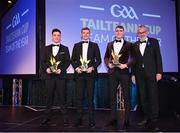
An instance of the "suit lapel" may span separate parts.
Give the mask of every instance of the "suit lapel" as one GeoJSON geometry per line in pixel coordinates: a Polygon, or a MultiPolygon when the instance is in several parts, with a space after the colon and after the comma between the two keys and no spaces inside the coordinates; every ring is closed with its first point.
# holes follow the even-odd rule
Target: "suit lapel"
{"type": "Polygon", "coordinates": [[[141,52],[140,51],[140,42],[138,40],[137,45],[137,50],[139,55],[142,56],[141,52]]]}
{"type": "Polygon", "coordinates": [[[114,42],[113,41],[110,45],[110,52],[112,52],[112,49],[114,53],[114,45],[113,47],[114,42]]]}
{"type": "Polygon", "coordinates": [[[88,45],[87,55],[87,59],[90,59],[90,53],[91,55],[90,51],[92,50],[90,50],[92,47],[92,45],[90,41],[88,45]]]}
{"type": "Polygon", "coordinates": [[[48,50],[49,50],[48,53],[50,53],[50,56],[53,56],[52,52],[53,52],[52,48],[52,44],[51,44],[48,50]]]}
{"type": "Polygon", "coordinates": [[[56,56],[60,55],[60,53],[62,49],[62,45],[60,44],[58,52],[56,56]]]}
{"type": "Polygon", "coordinates": [[[147,53],[147,51],[150,43],[149,38],[148,38],[144,52],[144,57],[147,53]]]}
{"type": "Polygon", "coordinates": [[[125,43],[126,45],[126,41],[124,39],[124,42],[121,49],[120,48],[119,54],[122,53],[126,46],[125,43]]]}
{"type": "Polygon", "coordinates": [[[83,54],[82,43],[81,41],[79,44],[79,53],[81,57],[83,54]]]}

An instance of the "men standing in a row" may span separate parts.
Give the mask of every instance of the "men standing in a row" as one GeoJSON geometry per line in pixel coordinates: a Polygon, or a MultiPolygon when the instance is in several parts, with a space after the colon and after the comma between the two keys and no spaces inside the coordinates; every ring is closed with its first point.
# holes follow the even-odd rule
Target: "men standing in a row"
{"type": "Polygon", "coordinates": [[[66,76],[66,70],[67,68],[70,64],[70,56],[69,51],[67,47],[61,44],[61,31],[58,29],[53,29],[52,32],[52,42],[54,42],[50,45],[45,47],[46,48],[42,51],[44,52],[42,58],[42,68],[44,73],[45,81],[45,85],[47,89],[47,109],[45,112],[45,118],[42,122],[41,124],[44,125],[50,124],[51,119],[52,115],[52,108],[55,95],[55,93],[57,93],[59,99],[58,99],[60,106],[61,112],[63,116],[63,120],[64,124],[68,124],[67,121],[66,117],[66,113],[65,90],[66,84],[65,80],[66,76]]]}
{"type": "Polygon", "coordinates": [[[124,39],[124,27],[122,26],[117,26],[115,29],[115,37],[116,37],[114,41],[108,43],[104,59],[105,63],[109,70],[108,71],[109,76],[110,92],[111,101],[110,105],[111,109],[111,118],[107,126],[112,126],[110,125],[117,126],[118,121],[117,110],[117,89],[119,84],[121,85],[124,98],[125,110],[124,128],[128,128],[129,124],[130,106],[130,77],[129,68],[135,61],[135,59],[133,55],[132,44],[124,39]]]}
{"type": "Polygon", "coordinates": [[[81,29],[81,35],[82,41],[79,42],[75,44],[73,49],[72,56],[72,65],[75,71],[76,88],[77,104],[77,117],[76,126],[81,126],[82,124],[83,103],[83,95],[85,89],[87,93],[88,104],[89,122],[89,126],[92,127],[95,125],[94,116],[93,93],[94,94],[95,79],[97,75],[97,67],[100,65],[101,61],[100,53],[98,45],[95,43],[90,41],[90,29],[87,27],[85,27],[81,29]]]}
{"type": "Polygon", "coordinates": [[[159,45],[158,40],[153,38],[148,37],[148,28],[144,25],[140,25],[138,28],[137,36],[138,34],[139,39],[135,44],[134,46],[137,58],[136,62],[132,70],[134,76],[132,76],[132,80],[135,84],[135,80],[136,81],[138,89],[139,89],[140,97],[141,102],[143,111],[145,116],[145,120],[139,123],[139,125],[147,125],[154,131],[158,131],[159,129],[157,126],[157,122],[159,110],[158,105],[158,88],[157,83],[162,77],[163,68],[162,67],[162,60],[159,45]]]}

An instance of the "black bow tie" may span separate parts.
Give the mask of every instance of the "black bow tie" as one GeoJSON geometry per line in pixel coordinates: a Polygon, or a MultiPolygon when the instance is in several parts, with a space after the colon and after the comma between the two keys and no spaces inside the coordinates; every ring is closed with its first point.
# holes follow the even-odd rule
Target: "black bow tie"
{"type": "Polygon", "coordinates": [[[57,44],[56,46],[56,44],[52,44],[53,47],[58,46],[58,47],[61,46],[57,44]]]}
{"type": "Polygon", "coordinates": [[[88,41],[82,41],[82,43],[88,43],[88,41]]]}
{"type": "Polygon", "coordinates": [[[142,41],[138,41],[141,43],[139,44],[146,43],[146,40],[142,41]]]}
{"type": "Polygon", "coordinates": [[[121,40],[115,40],[116,43],[119,42],[121,43],[121,40]]]}

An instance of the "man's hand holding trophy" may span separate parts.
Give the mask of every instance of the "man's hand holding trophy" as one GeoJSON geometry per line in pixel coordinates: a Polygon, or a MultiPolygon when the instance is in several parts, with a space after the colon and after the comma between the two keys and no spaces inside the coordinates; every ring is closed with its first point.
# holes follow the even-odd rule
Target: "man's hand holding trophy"
{"type": "Polygon", "coordinates": [[[112,63],[109,63],[109,68],[111,68],[111,69],[115,67],[117,67],[121,69],[123,69],[128,68],[127,64],[123,64],[119,62],[119,60],[122,55],[123,54],[119,54],[115,52],[113,50],[111,51],[112,59],[112,63]]]}
{"type": "Polygon", "coordinates": [[[62,72],[60,71],[62,70],[58,69],[58,65],[59,65],[61,61],[56,61],[56,60],[52,55],[50,58],[50,63],[51,65],[47,70],[48,73],[54,73],[59,74],[62,72]]]}
{"type": "Polygon", "coordinates": [[[117,53],[112,50],[111,53],[113,59],[112,60],[112,66],[115,67],[119,67],[120,64],[119,59],[122,55],[117,53]]]}
{"type": "Polygon", "coordinates": [[[87,58],[83,58],[81,55],[80,58],[81,66],[77,68],[76,69],[77,72],[80,73],[84,72],[89,73],[90,73],[95,69],[92,67],[88,67],[88,65],[90,61],[91,60],[87,60],[87,58]]]}

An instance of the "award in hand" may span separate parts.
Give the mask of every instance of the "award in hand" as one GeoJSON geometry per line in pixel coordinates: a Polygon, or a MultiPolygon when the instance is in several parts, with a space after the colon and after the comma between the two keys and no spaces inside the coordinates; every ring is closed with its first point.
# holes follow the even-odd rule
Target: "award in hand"
{"type": "Polygon", "coordinates": [[[60,63],[60,61],[56,61],[56,59],[52,56],[51,55],[50,60],[51,65],[50,68],[52,73],[55,73],[57,71],[57,67],[60,63]]]}
{"type": "Polygon", "coordinates": [[[111,54],[113,58],[112,61],[113,65],[116,67],[118,67],[120,64],[119,59],[122,55],[117,53],[112,50],[111,54]]]}
{"type": "Polygon", "coordinates": [[[81,71],[86,72],[88,68],[88,63],[91,61],[86,59],[88,58],[82,58],[84,57],[80,56],[80,60],[81,64],[80,69],[81,67],[81,71]]]}

